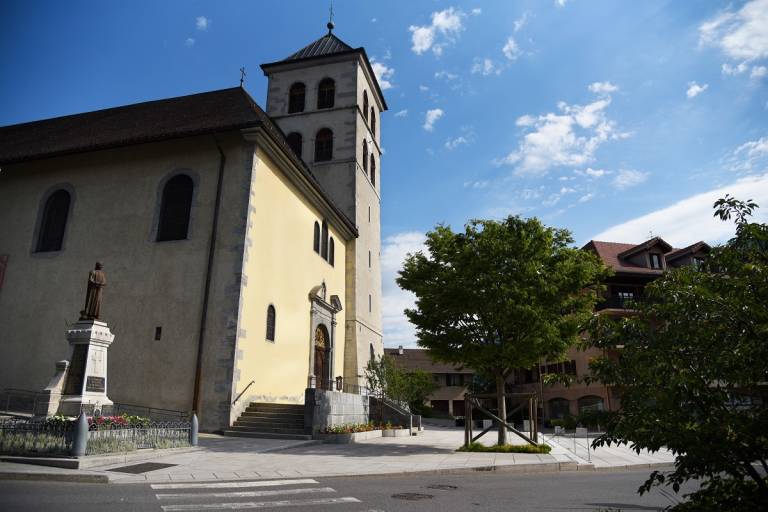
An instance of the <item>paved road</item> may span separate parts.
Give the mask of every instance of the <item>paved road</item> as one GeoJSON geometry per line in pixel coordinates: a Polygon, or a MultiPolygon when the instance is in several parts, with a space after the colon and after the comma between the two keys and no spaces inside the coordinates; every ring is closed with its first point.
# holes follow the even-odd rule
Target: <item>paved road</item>
{"type": "Polygon", "coordinates": [[[84,484],[0,481],[0,508],[3,512],[28,511],[116,512],[139,511],[167,512],[266,509],[353,512],[417,511],[462,512],[469,510],[498,511],[646,511],[659,510],[679,500],[671,491],[663,490],[641,497],[635,491],[649,473],[643,472],[566,472],[550,474],[528,474],[470,473],[465,475],[315,478],[253,481],[122,484],[84,484]]]}

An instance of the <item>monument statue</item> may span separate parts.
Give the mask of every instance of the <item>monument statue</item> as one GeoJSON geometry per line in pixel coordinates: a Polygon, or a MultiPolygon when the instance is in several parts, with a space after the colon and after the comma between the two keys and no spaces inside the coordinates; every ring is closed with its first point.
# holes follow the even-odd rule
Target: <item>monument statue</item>
{"type": "Polygon", "coordinates": [[[106,277],[104,272],[102,263],[96,261],[95,268],[89,274],[86,298],[84,310],[80,312],[80,320],[99,320],[101,302],[102,302],[103,289],[106,285],[106,277]]]}

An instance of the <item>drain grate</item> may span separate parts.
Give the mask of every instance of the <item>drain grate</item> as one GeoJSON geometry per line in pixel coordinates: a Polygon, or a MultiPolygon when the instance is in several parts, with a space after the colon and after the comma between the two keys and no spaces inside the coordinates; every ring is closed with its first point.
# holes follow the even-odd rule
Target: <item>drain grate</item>
{"type": "Polygon", "coordinates": [[[392,495],[392,498],[411,501],[425,500],[434,498],[434,496],[429,494],[415,493],[401,493],[392,495]]]}
{"type": "Polygon", "coordinates": [[[142,463],[133,465],[116,468],[111,469],[106,471],[117,472],[135,474],[139,474],[157,470],[175,466],[178,464],[149,463],[142,463]]]}
{"type": "Polygon", "coordinates": [[[429,485],[425,487],[429,489],[442,490],[454,490],[458,489],[458,487],[454,485],[446,484],[432,484],[434,485],[429,485]]]}

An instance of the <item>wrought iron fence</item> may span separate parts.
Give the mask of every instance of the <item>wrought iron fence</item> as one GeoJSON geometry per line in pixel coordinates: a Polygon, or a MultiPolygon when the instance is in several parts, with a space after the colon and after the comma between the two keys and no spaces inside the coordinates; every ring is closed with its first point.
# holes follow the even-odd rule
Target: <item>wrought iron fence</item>
{"type": "Polygon", "coordinates": [[[190,432],[191,424],[187,421],[176,421],[172,422],[154,422],[144,425],[109,426],[105,429],[93,423],[89,428],[86,454],[90,455],[95,454],[120,452],[148,448],[173,448],[186,446],[190,445],[190,432]]]}
{"type": "Polygon", "coordinates": [[[81,411],[91,416],[120,416],[124,414],[135,416],[142,416],[154,421],[164,422],[171,421],[184,421],[189,419],[190,413],[186,411],[180,411],[129,404],[116,403],[108,405],[96,404],[81,404],[81,411]]]}

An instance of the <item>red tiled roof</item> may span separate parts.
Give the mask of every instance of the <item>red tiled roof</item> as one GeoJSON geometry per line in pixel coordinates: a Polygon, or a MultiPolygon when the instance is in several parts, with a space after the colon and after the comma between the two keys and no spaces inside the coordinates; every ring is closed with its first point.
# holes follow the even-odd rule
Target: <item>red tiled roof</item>
{"type": "Polygon", "coordinates": [[[657,269],[653,269],[633,264],[625,260],[619,259],[619,254],[625,253],[637,247],[637,244],[632,244],[598,241],[592,240],[582,248],[594,250],[606,266],[612,269],[617,273],[637,273],[651,275],[661,275],[664,271],[657,269]]]}
{"type": "Polygon", "coordinates": [[[686,254],[693,253],[702,250],[707,253],[710,249],[710,246],[703,241],[699,241],[684,248],[679,249],[675,249],[665,254],[666,261],[672,261],[686,254]]]}
{"type": "Polygon", "coordinates": [[[461,369],[451,364],[432,361],[428,351],[424,349],[403,349],[403,355],[399,354],[399,349],[395,348],[384,348],[385,354],[392,357],[398,367],[408,370],[420,369],[429,373],[453,373],[472,374],[476,373],[472,369],[465,367],[461,369]]]}

